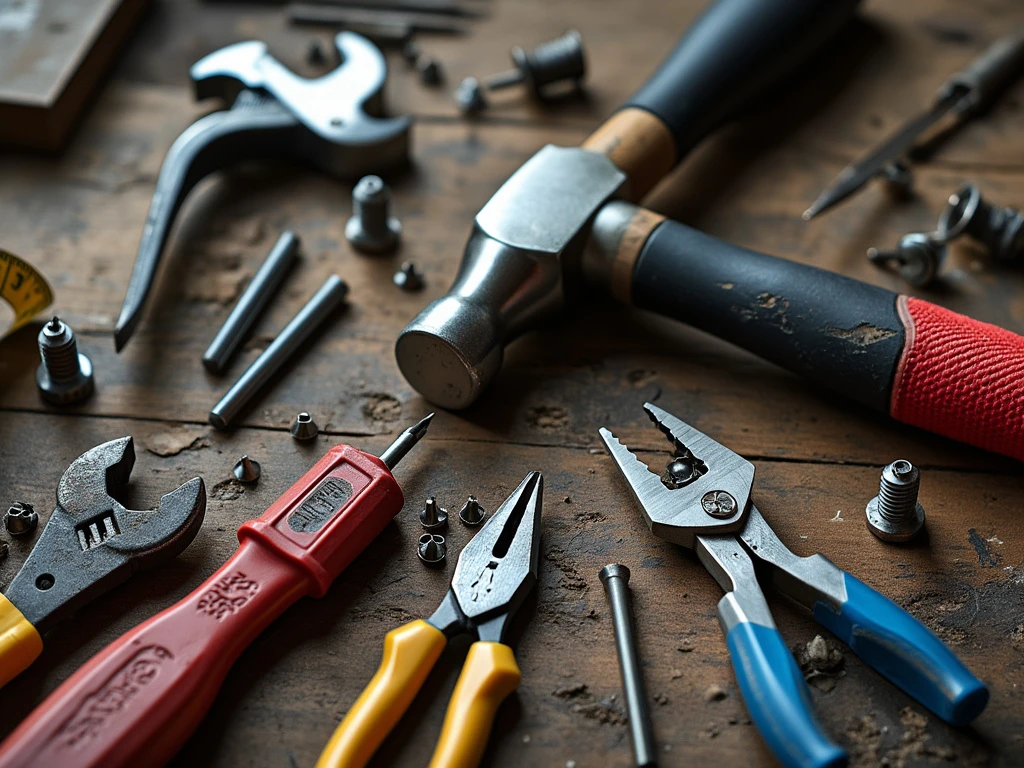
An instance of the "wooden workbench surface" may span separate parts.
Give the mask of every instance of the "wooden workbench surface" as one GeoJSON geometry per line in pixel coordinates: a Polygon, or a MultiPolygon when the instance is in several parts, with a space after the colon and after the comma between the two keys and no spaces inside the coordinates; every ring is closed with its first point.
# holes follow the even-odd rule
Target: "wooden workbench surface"
{"type": "MultiPolygon", "coordinates": [[[[524,682],[500,711],[485,762],[502,766],[629,766],[631,757],[609,610],[596,572],[608,561],[628,564],[657,740],[666,766],[773,764],[743,708],[714,611],[721,590],[692,555],[649,534],[596,435],[605,424],[662,463],[666,447],[639,408],[652,399],[756,462],[758,506],[788,545],[802,556],[819,551],[903,605],[940,635],[992,689],[992,702],[971,730],[948,727],[847,652],[838,672],[814,680],[813,698],[826,729],[863,766],[957,761],[969,765],[1024,765],[1024,491],[1019,464],[895,424],[696,331],[596,299],[510,348],[497,384],[468,412],[438,414],[428,436],[396,472],[409,500],[401,514],[321,599],[297,603],[242,654],[203,725],[173,763],[180,766],[309,766],[377,666],[384,633],[412,617],[427,617],[442,597],[469,531],[452,525],[448,568],[430,572],[416,560],[417,512],[427,494],[454,510],[472,493],[491,511],[530,469],[543,470],[546,484],[540,586],[515,642],[524,682]],[[875,494],[880,466],[901,456],[921,465],[928,534],[906,548],[882,544],[865,531],[863,505],[875,494]]],[[[70,461],[92,445],[131,433],[137,441],[138,462],[128,502],[145,506],[191,476],[202,475],[210,494],[205,523],[194,544],[174,562],[116,589],[53,632],[38,663],[2,691],[0,734],[6,734],[50,691],[113,638],[192,590],[231,554],[238,525],[259,514],[328,448],[344,441],[374,452],[431,409],[401,378],[391,353],[396,334],[426,302],[446,292],[474,214],[509,174],[544,143],[577,144],[652,71],[703,2],[503,1],[464,38],[421,37],[422,47],[445,63],[450,83],[504,68],[509,45],[536,43],[576,26],[588,45],[589,95],[539,110],[509,91],[476,123],[459,119],[446,89],[427,90],[395,52],[390,54],[389,108],[415,117],[412,170],[390,178],[405,234],[401,253],[382,259],[356,255],[343,238],[352,185],[293,168],[243,168],[206,181],[186,205],[145,319],[123,354],[115,355],[111,338],[161,159],[175,136],[209,105],[193,105],[186,70],[201,55],[238,40],[260,38],[296,72],[317,74],[304,60],[312,30],[289,28],[278,5],[160,0],[148,16],[65,154],[54,158],[0,154],[0,245],[40,266],[56,290],[55,311],[73,326],[96,368],[96,395],[81,407],[59,410],[42,405],[34,385],[36,324],[0,342],[0,503],[27,501],[48,517],[58,479],[70,461]],[[330,272],[351,285],[350,305],[268,389],[235,430],[218,434],[206,424],[208,409],[330,272]],[[281,230],[300,234],[305,258],[224,378],[206,374],[199,362],[205,346],[281,230]],[[427,274],[423,294],[400,293],[390,277],[403,259],[413,259],[427,274]],[[287,431],[298,410],[310,410],[323,430],[314,445],[297,445],[287,431]],[[230,481],[232,464],[244,452],[263,463],[263,480],[252,489],[230,481]]],[[[734,242],[902,290],[904,285],[865,263],[867,246],[892,246],[902,233],[931,229],[946,196],[967,179],[1000,205],[1024,205],[1024,83],[1012,89],[991,114],[959,131],[916,173],[918,198],[895,204],[878,184],[810,225],[798,216],[837,171],[926,103],[944,78],[1024,17],[1015,0],[882,2],[869,2],[823,61],[793,92],[704,143],[647,202],[656,209],[734,242]]],[[[983,255],[957,243],[941,288],[918,295],[1024,333],[1024,277],[989,267],[983,255]]],[[[433,747],[467,644],[454,643],[374,765],[425,765],[433,747]]],[[[790,644],[807,644],[821,629],[792,606],[770,599],[777,621],[790,644]]],[[[10,582],[32,545],[5,536],[11,555],[0,566],[0,585],[10,582]]]]}

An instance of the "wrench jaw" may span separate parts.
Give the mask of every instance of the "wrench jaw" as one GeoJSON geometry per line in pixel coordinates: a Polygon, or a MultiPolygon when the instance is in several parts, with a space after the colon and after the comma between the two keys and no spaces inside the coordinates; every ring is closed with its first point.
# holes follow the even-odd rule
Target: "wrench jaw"
{"type": "Polygon", "coordinates": [[[41,635],[101,594],[129,578],[136,571],[159,564],[176,556],[195,538],[205,515],[206,493],[202,478],[194,478],[163,497],[157,510],[138,511],[127,509],[112,496],[125,489],[135,460],[132,437],[125,437],[93,448],[71,464],[58,485],[58,503],[26,562],[4,593],[41,635]]]}
{"type": "Polygon", "coordinates": [[[600,428],[600,434],[609,453],[626,479],[631,491],[639,504],[648,527],[659,538],[691,549],[695,548],[695,536],[731,533],[742,528],[749,510],[754,471],[753,465],[665,411],[648,403],[644,407],[650,417],[672,443],[677,453],[691,453],[707,467],[707,472],[682,487],[671,489],[606,428],[600,428]],[[729,506],[723,506],[724,493],[730,498],[729,506]]]}

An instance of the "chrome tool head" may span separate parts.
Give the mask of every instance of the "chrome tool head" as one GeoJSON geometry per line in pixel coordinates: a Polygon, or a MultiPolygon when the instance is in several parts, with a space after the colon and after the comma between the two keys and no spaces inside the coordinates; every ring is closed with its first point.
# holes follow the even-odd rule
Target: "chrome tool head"
{"type": "Polygon", "coordinates": [[[449,635],[464,631],[476,631],[481,640],[501,641],[508,621],[537,583],[538,575],[543,478],[540,472],[530,472],[519,486],[503,503],[460,554],[448,595],[429,622],[449,635]]]}
{"type": "Polygon", "coordinates": [[[693,549],[695,535],[709,535],[733,532],[741,529],[749,511],[754,472],[754,466],[740,456],[664,410],[647,402],[643,407],[651,419],[674,446],[675,487],[670,488],[607,429],[601,428],[600,433],[609,453],[620,469],[640,505],[649,528],[660,538],[693,549]]]}

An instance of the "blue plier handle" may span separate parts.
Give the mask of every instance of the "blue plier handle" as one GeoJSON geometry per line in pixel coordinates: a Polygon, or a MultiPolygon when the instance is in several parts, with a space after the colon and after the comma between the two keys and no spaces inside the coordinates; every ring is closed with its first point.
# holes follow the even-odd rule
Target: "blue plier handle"
{"type": "Polygon", "coordinates": [[[990,693],[943,642],[914,617],[819,554],[799,558],[784,545],[750,500],[754,474],[754,465],[657,406],[645,404],[649,416],[674,445],[673,473],[668,485],[655,475],[606,429],[599,431],[609,452],[627,480],[652,531],[661,538],[691,548],[727,593],[718,604],[718,614],[745,704],[760,733],[781,763],[791,768],[821,768],[846,765],[848,755],[825,734],[812,709],[810,695],[799,668],[774,623],[755,571],[754,559],[763,562],[775,588],[811,611],[815,619],[845,642],[864,661],[948,723],[961,726],[971,723],[985,708],[990,693]]]}

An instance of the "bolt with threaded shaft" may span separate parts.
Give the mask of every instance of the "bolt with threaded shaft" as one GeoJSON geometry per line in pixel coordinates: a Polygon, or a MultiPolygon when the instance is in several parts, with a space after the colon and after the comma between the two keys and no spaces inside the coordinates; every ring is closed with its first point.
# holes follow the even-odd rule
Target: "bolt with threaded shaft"
{"type": "Polygon", "coordinates": [[[910,540],[920,532],[924,525],[925,519],[924,507],[918,502],[920,483],[920,472],[909,460],[899,459],[887,465],[883,470],[881,475],[878,495],[869,502],[866,508],[867,525],[872,534],[882,540],[892,542],[902,542],[910,540]]]}
{"type": "Polygon", "coordinates": [[[38,336],[38,343],[42,361],[37,370],[37,385],[43,399],[54,405],[65,405],[81,401],[88,397],[94,390],[93,367],[89,358],[79,352],[75,334],[70,327],[55,316],[41,330],[38,336]]]}

